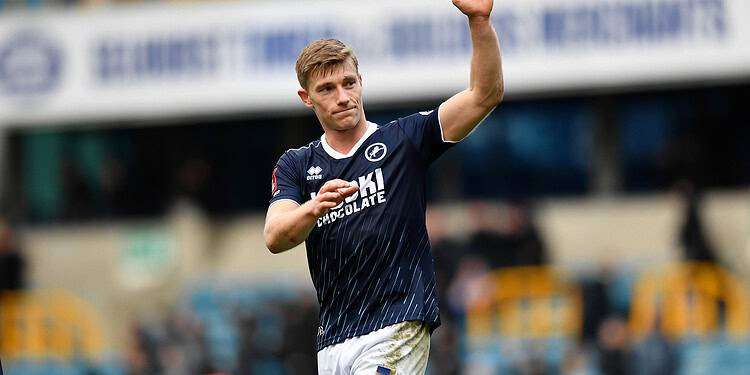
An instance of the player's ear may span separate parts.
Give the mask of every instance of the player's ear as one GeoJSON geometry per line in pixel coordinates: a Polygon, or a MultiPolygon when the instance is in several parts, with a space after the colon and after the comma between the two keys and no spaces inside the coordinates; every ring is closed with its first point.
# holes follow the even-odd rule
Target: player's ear
{"type": "Polygon", "coordinates": [[[305,89],[301,88],[299,88],[297,93],[304,105],[308,107],[308,108],[312,108],[313,106],[312,101],[311,101],[308,93],[305,89]]]}

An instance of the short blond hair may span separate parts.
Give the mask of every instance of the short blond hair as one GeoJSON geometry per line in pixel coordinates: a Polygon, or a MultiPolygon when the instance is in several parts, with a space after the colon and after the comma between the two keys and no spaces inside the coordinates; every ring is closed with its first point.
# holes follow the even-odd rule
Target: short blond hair
{"type": "Polygon", "coordinates": [[[298,80],[302,88],[307,89],[310,77],[317,74],[326,73],[343,64],[349,59],[353,62],[355,70],[358,74],[358,62],[353,50],[342,42],[336,39],[320,39],[312,42],[303,49],[297,59],[295,67],[298,80]]]}

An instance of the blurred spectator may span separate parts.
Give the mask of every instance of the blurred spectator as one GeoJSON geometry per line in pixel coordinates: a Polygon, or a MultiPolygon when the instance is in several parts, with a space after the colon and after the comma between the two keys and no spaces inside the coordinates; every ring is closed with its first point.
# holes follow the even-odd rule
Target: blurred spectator
{"type": "Polygon", "coordinates": [[[598,333],[599,361],[600,372],[604,375],[624,375],[633,373],[631,366],[632,363],[629,344],[629,335],[626,321],[619,317],[610,317],[600,325],[598,333]]]}
{"type": "Polygon", "coordinates": [[[283,308],[284,311],[285,321],[283,337],[284,337],[281,354],[284,359],[283,363],[286,374],[312,375],[317,374],[317,354],[314,350],[318,323],[318,306],[314,298],[299,295],[292,303],[285,304],[283,308]]]}
{"type": "Polygon", "coordinates": [[[507,267],[512,266],[515,262],[515,257],[508,238],[501,233],[502,228],[501,223],[501,215],[497,208],[487,203],[481,202],[477,202],[469,205],[469,213],[473,232],[470,236],[468,246],[468,251],[480,257],[486,261],[490,268],[507,267]]]}
{"type": "Polygon", "coordinates": [[[509,205],[507,210],[508,214],[508,227],[507,232],[511,243],[515,248],[515,265],[519,266],[536,265],[542,265],[548,263],[548,258],[545,245],[540,236],[532,215],[532,210],[526,202],[519,202],[509,205]]]}
{"type": "Polygon", "coordinates": [[[447,296],[447,289],[456,272],[456,268],[460,260],[465,254],[466,250],[464,244],[458,239],[448,235],[445,213],[434,209],[428,209],[427,214],[427,227],[433,255],[435,259],[435,268],[437,288],[441,311],[449,312],[444,308],[447,296]]]}
{"type": "Polygon", "coordinates": [[[202,326],[195,316],[186,311],[174,310],[168,317],[166,322],[165,343],[160,355],[165,368],[165,374],[182,374],[193,373],[200,369],[204,368],[208,359],[203,332],[202,326]]]}
{"type": "Polygon", "coordinates": [[[709,242],[705,234],[704,227],[700,214],[702,195],[692,184],[685,184],[680,187],[680,191],[683,197],[685,204],[684,220],[681,227],[679,235],[679,240],[683,253],[684,260],[691,261],[702,261],[715,263],[717,259],[713,248],[709,242]]]}
{"type": "Polygon", "coordinates": [[[605,319],[612,313],[607,292],[609,285],[608,278],[610,274],[610,270],[603,266],[597,278],[586,278],[580,281],[580,284],[583,301],[582,339],[585,344],[595,343],[597,339],[600,326],[605,319]]]}
{"type": "Polygon", "coordinates": [[[158,355],[158,343],[153,334],[146,329],[146,326],[141,323],[137,323],[132,327],[131,334],[131,345],[128,352],[127,359],[127,374],[134,375],[161,374],[163,370],[158,355]]]}
{"type": "Polygon", "coordinates": [[[525,360],[516,364],[510,369],[509,373],[515,375],[544,375],[556,373],[553,366],[551,366],[541,354],[533,354],[525,360]]]}
{"type": "Polygon", "coordinates": [[[15,240],[13,230],[9,222],[0,215],[0,294],[5,291],[14,291],[24,288],[25,261],[21,252],[18,248],[15,240]]]}
{"type": "Polygon", "coordinates": [[[258,324],[257,319],[254,315],[251,314],[238,318],[238,327],[240,335],[239,374],[253,374],[253,369],[252,364],[257,361],[258,357],[259,349],[256,348],[257,342],[255,339],[258,324]]]}
{"type": "Polygon", "coordinates": [[[436,282],[441,314],[441,327],[433,333],[430,348],[430,361],[431,375],[450,375],[459,374],[462,367],[460,357],[460,336],[459,327],[455,320],[459,318],[455,313],[454,309],[450,308],[448,301],[448,289],[454,277],[459,263],[466,251],[463,242],[448,235],[446,219],[445,214],[441,211],[428,208],[427,217],[427,227],[435,263],[436,282]]]}
{"type": "Polygon", "coordinates": [[[635,358],[634,367],[634,373],[641,375],[671,375],[677,373],[677,356],[673,347],[663,334],[660,328],[660,319],[656,318],[648,335],[634,346],[634,354],[635,358]]]}
{"type": "Polygon", "coordinates": [[[211,166],[203,157],[192,157],[180,163],[174,178],[175,190],[175,199],[179,201],[184,199],[199,206],[206,212],[208,207],[214,198],[212,192],[209,187],[209,181],[211,177],[211,166]]]}
{"type": "Polygon", "coordinates": [[[584,375],[593,373],[593,372],[590,366],[590,356],[588,351],[582,346],[578,346],[568,352],[567,352],[561,365],[561,374],[570,375],[584,375]]]}
{"type": "Polygon", "coordinates": [[[469,255],[462,258],[458,264],[456,273],[448,290],[448,305],[455,315],[462,316],[466,307],[471,305],[475,301],[485,298],[488,294],[491,287],[486,281],[485,278],[489,272],[490,268],[485,260],[479,257],[469,255]]]}
{"type": "Polygon", "coordinates": [[[492,268],[516,266],[541,265],[547,263],[548,259],[545,246],[532,219],[531,212],[527,204],[523,203],[516,203],[507,205],[505,225],[503,223],[500,211],[486,203],[475,203],[470,206],[470,213],[474,226],[474,232],[470,238],[468,248],[474,253],[484,258],[492,268]]]}
{"type": "Polygon", "coordinates": [[[88,184],[78,162],[68,157],[65,157],[60,161],[61,165],[60,171],[64,200],[63,218],[75,220],[80,220],[92,216],[95,211],[94,206],[94,193],[88,184]]]}
{"type": "Polygon", "coordinates": [[[442,323],[441,327],[434,332],[431,337],[429,360],[430,371],[428,373],[432,375],[456,375],[461,374],[460,370],[463,367],[460,354],[461,334],[459,323],[452,320],[451,315],[442,313],[441,318],[442,323]]]}
{"type": "Polygon", "coordinates": [[[150,325],[139,322],[134,325],[131,332],[132,336],[131,343],[127,356],[127,370],[129,374],[176,374],[202,374],[217,373],[210,364],[203,326],[196,316],[187,311],[173,310],[163,320],[150,325]]]}
{"type": "Polygon", "coordinates": [[[107,155],[101,163],[99,175],[100,177],[99,185],[102,192],[102,213],[110,217],[116,217],[127,213],[126,207],[128,207],[130,198],[127,194],[126,186],[128,179],[125,167],[122,161],[116,158],[111,155],[107,155]]]}

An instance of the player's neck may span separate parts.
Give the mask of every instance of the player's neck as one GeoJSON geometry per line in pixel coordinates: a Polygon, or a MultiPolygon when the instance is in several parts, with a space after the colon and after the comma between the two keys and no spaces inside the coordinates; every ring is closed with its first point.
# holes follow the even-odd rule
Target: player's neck
{"type": "Polygon", "coordinates": [[[359,124],[352,129],[344,130],[324,129],[326,143],[336,151],[342,154],[348,154],[351,150],[364,135],[367,129],[367,122],[364,117],[363,117],[359,124]]]}

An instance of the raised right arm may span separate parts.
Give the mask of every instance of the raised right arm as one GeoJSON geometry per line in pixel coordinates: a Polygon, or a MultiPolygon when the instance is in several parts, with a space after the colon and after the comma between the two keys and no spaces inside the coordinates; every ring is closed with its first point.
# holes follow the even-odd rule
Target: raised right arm
{"type": "Polygon", "coordinates": [[[340,179],[326,181],[315,197],[301,205],[294,201],[286,199],[275,201],[269,206],[266,217],[264,229],[264,240],[268,249],[275,254],[288,250],[302,243],[308,236],[319,217],[323,216],[326,212],[340,203],[347,197],[358,191],[358,187],[340,179]]]}

